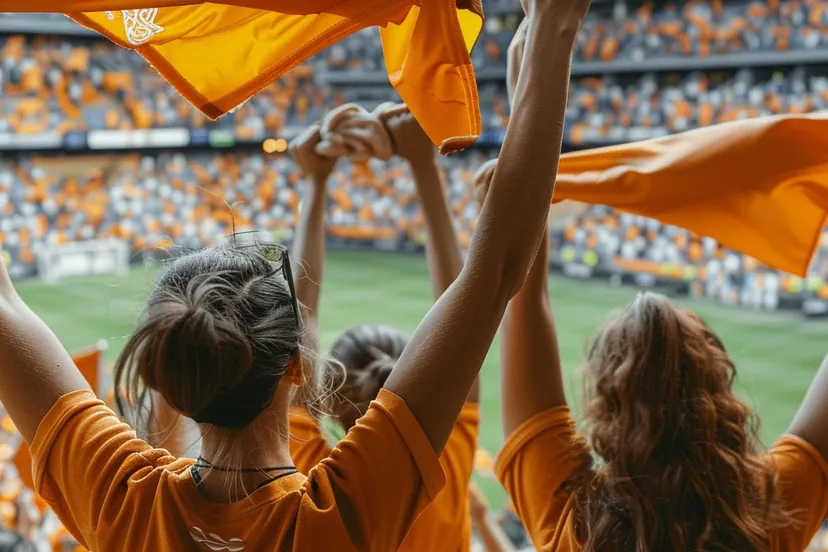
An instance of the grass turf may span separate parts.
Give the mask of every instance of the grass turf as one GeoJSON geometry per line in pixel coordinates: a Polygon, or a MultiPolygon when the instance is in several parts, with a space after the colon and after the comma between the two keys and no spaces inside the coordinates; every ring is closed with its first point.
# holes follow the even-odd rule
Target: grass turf
{"type": "MultiPolygon", "coordinates": [[[[762,417],[762,438],[768,445],[785,430],[826,351],[825,338],[828,322],[805,321],[798,313],[768,313],[715,305],[701,301],[681,301],[704,317],[721,336],[739,369],[738,386],[740,392],[762,417]]],[[[375,252],[330,252],[328,258],[320,313],[323,348],[329,346],[340,332],[357,323],[387,323],[411,333],[431,306],[432,300],[426,265],[422,258],[375,252]]],[[[53,286],[34,281],[22,281],[18,287],[21,295],[55,332],[70,351],[89,345],[101,339],[109,341],[109,360],[113,361],[139,316],[152,285],[154,269],[136,269],[125,276],[97,276],[63,281],[53,286]]],[[[604,283],[570,280],[554,275],[551,285],[552,304],[556,315],[570,401],[576,403],[580,394],[577,372],[587,340],[614,309],[622,308],[637,290],[630,288],[611,288],[604,283]]],[[[482,371],[482,410],[481,447],[493,453],[503,444],[499,421],[499,343],[495,341],[482,371]]],[[[503,495],[495,481],[485,479],[479,483],[495,505],[502,503],[503,495]]]]}

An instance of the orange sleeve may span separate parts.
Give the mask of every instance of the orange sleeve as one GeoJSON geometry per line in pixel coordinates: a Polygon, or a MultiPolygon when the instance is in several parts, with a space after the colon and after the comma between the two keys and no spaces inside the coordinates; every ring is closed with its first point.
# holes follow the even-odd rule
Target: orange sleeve
{"type": "Polygon", "coordinates": [[[310,470],[330,454],[331,449],[324,437],[318,422],[303,407],[291,407],[289,412],[290,446],[291,457],[297,469],[302,473],[307,475],[310,470]]]}
{"type": "Polygon", "coordinates": [[[537,414],[522,424],[506,441],[495,462],[495,474],[504,487],[533,542],[540,549],[539,543],[555,542],[555,535],[563,531],[562,515],[568,498],[560,492],[560,487],[579,465],[579,457],[588,450],[583,440],[577,436],[575,425],[568,407],[561,406],[537,414]]]}
{"type": "Polygon", "coordinates": [[[798,521],[791,527],[777,532],[773,537],[773,549],[782,551],[805,550],[828,515],[828,463],[812,445],[799,437],[788,435],[781,438],[770,451],[770,456],[777,468],[779,476],[777,486],[781,500],[798,521]]]}
{"type": "Polygon", "coordinates": [[[434,500],[445,484],[445,477],[438,458],[420,425],[403,400],[384,388],[367,411],[324,460],[310,471],[307,486],[307,495],[319,507],[333,501],[355,549],[378,552],[398,549],[412,524],[424,507],[434,500]]]}
{"type": "Polygon", "coordinates": [[[153,458],[169,455],[166,451],[155,449],[136,437],[132,429],[120,421],[110,409],[89,390],[71,392],[60,398],[40,423],[31,446],[34,468],[35,490],[52,508],[75,539],[87,549],[95,548],[94,536],[99,525],[111,525],[121,510],[127,491],[127,481],[137,470],[153,465],[153,458]]]}
{"type": "MultiPolygon", "coordinates": [[[[422,517],[422,523],[428,523],[427,519],[432,521],[434,529],[462,532],[466,538],[470,538],[471,531],[469,505],[469,486],[474,467],[474,460],[477,447],[479,423],[479,405],[475,403],[466,403],[440,457],[440,462],[446,478],[446,485],[422,517]]],[[[450,541],[449,535],[445,535],[445,543],[450,541]]],[[[458,542],[464,542],[461,537],[458,542]]]]}
{"type": "Polygon", "coordinates": [[[450,508],[453,512],[466,513],[468,505],[468,488],[474,468],[475,453],[477,449],[479,422],[479,405],[475,403],[466,403],[440,457],[440,462],[446,477],[446,487],[439,495],[433,507],[450,508]]]}

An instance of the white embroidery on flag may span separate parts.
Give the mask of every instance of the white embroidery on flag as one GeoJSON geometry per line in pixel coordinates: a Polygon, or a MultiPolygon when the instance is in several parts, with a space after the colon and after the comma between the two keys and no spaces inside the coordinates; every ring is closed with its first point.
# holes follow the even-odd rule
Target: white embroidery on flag
{"type": "Polygon", "coordinates": [[[137,45],[143,44],[149,40],[155,35],[166,30],[154,21],[159,11],[156,7],[150,9],[128,10],[121,10],[126,34],[126,38],[130,44],[137,45]]]}

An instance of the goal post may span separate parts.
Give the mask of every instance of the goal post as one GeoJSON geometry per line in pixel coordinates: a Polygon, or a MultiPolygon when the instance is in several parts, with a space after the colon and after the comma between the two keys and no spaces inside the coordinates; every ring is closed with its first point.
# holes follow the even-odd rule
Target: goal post
{"type": "Polygon", "coordinates": [[[115,238],[109,239],[67,243],[62,245],[45,247],[37,254],[37,262],[38,276],[47,283],[55,283],[63,278],[99,274],[123,273],[129,269],[130,249],[128,242],[115,238]]]}

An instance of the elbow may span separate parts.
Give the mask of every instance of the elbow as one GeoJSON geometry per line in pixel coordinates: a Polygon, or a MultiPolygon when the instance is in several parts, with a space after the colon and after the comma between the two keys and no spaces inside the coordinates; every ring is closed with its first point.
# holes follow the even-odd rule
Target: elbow
{"type": "Polygon", "coordinates": [[[521,261],[515,258],[513,263],[500,271],[500,287],[506,295],[508,300],[514,298],[523,288],[527,280],[530,263],[519,263],[521,261]]]}
{"type": "Polygon", "coordinates": [[[478,224],[464,269],[488,278],[492,289],[505,295],[507,301],[516,295],[522,288],[526,282],[543,240],[544,224],[535,228],[525,225],[512,224],[507,228],[499,229],[497,224],[478,224]]]}
{"type": "Polygon", "coordinates": [[[498,266],[500,267],[499,273],[500,285],[504,292],[508,294],[508,298],[511,299],[521,291],[529,278],[530,272],[538,253],[538,246],[532,244],[531,240],[517,240],[516,245],[507,249],[502,255],[498,266]]]}
{"type": "Polygon", "coordinates": [[[499,258],[480,255],[470,256],[468,261],[462,272],[478,281],[483,280],[485,289],[489,290],[495,300],[505,305],[510,300],[520,291],[527,279],[530,261],[513,252],[499,258]]]}

